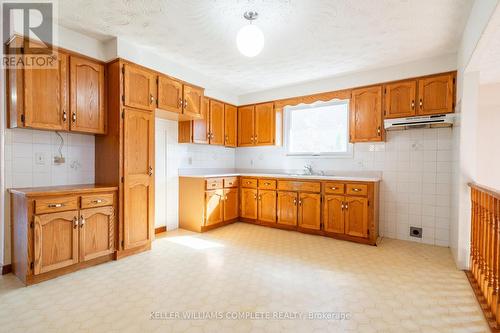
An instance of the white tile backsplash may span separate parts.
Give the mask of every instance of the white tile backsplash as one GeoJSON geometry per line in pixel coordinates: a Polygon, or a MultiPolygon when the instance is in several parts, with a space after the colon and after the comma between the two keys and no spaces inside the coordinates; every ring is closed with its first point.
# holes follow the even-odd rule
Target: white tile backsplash
{"type": "Polygon", "coordinates": [[[380,215],[380,234],[386,237],[416,241],[448,247],[448,237],[443,236],[449,232],[452,161],[452,128],[437,128],[435,129],[414,129],[405,131],[387,132],[386,143],[362,143],[354,144],[353,158],[302,158],[286,156],[286,149],[282,147],[263,147],[237,148],[235,168],[240,169],[279,169],[283,170],[302,169],[305,163],[312,164],[315,170],[322,170],[330,173],[356,171],[382,171],[380,215]],[[423,238],[419,239],[409,236],[409,226],[423,227],[423,238]]]}
{"type": "Polygon", "coordinates": [[[94,183],[95,139],[93,135],[88,135],[68,133],[60,133],[64,140],[62,148],[60,138],[54,132],[25,129],[7,129],[5,138],[5,175],[7,188],[77,184],[94,183]],[[55,165],[53,161],[54,156],[59,156],[59,148],[65,158],[65,164],[55,165]],[[38,156],[42,158],[41,162],[36,161],[38,156]]]}

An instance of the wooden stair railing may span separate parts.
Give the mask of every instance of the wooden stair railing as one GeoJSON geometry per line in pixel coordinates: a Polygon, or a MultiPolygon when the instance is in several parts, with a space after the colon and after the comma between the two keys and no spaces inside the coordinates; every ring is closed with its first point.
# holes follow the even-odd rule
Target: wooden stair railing
{"type": "Polygon", "coordinates": [[[471,264],[471,270],[468,275],[472,277],[477,287],[480,291],[488,308],[485,314],[492,329],[500,329],[500,305],[499,301],[500,251],[500,192],[494,190],[474,183],[470,183],[472,207],[471,210],[471,242],[470,246],[471,264]]]}

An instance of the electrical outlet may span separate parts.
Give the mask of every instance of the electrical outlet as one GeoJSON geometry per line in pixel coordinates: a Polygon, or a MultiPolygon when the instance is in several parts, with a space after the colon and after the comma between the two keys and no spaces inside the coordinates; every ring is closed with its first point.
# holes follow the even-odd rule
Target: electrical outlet
{"type": "Polygon", "coordinates": [[[54,164],[58,165],[59,164],[64,164],[65,162],[65,158],[61,156],[54,156],[54,161],[53,159],[54,164]]]}
{"type": "Polygon", "coordinates": [[[37,165],[45,165],[45,154],[40,152],[39,153],[35,153],[35,160],[37,165]]]}

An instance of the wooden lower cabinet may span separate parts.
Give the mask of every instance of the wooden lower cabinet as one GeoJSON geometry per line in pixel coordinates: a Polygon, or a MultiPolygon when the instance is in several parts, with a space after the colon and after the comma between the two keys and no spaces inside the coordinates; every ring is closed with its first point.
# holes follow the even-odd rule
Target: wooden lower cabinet
{"type": "Polygon", "coordinates": [[[296,226],[297,224],[297,220],[298,212],[297,208],[298,202],[298,196],[297,192],[278,191],[278,218],[277,223],[281,225],[296,226]]]}
{"type": "Polygon", "coordinates": [[[247,188],[241,188],[241,196],[240,215],[242,218],[253,219],[257,219],[257,189],[247,188]]]}
{"type": "Polygon", "coordinates": [[[321,194],[317,193],[299,193],[298,218],[298,226],[301,228],[316,230],[321,230],[321,194]]]}
{"type": "Polygon", "coordinates": [[[116,244],[115,230],[116,226],[115,212],[117,193],[117,187],[75,185],[74,188],[66,186],[60,187],[10,189],[10,197],[12,204],[12,265],[14,274],[19,277],[21,281],[27,285],[40,282],[60,275],[103,262],[114,259],[116,244]],[[94,208],[84,208],[93,205],[99,206],[94,208]]]}
{"type": "Polygon", "coordinates": [[[276,222],[276,191],[272,190],[258,190],[258,220],[263,222],[274,223],[276,222]]]}
{"type": "Polygon", "coordinates": [[[378,201],[379,181],[327,181],[317,180],[254,178],[250,176],[243,176],[238,180],[225,181],[223,177],[215,178],[189,177],[180,177],[180,195],[179,199],[180,227],[190,230],[200,232],[239,220],[274,227],[333,237],[367,244],[375,245],[378,237],[378,201]],[[236,186],[240,186],[239,193],[236,186]]]}

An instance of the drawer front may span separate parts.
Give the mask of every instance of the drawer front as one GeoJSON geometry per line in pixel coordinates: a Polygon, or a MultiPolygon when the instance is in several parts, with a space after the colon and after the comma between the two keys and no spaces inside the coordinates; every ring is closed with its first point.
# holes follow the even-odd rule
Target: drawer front
{"type": "Polygon", "coordinates": [[[81,208],[89,208],[105,206],[109,206],[113,205],[114,197],[115,196],[111,193],[107,193],[103,194],[81,195],[81,208]]]}
{"type": "Polygon", "coordinates": [[[61,197],[47,198],[35,199],[35,214],[41,214],[72,210],[78,210],[78,196],[68,196],[66,197],[61,197]]]}
{"type": "Polygon", "coordinates": [[[226,188],[234,188],[238,187],[238,177],[227,177],[223,179],[223,186],[226,188]]]}
{"type": "Polygon", "coordinates": [[[257,188],[257,179],[251,178],[241,178],[241,186],[247,188],[257,188]]]}
{"type": "Polygon", "coordinates": [[[208,190],[215,189],[219,189],[223,188],[223,179],[221,178],[209,178],[211,179],[206,179],[206,189],[208,190]]]}
{"type": "Polygon", "coordinates": [[[258,188],[261,189],[267,189],[272,190],[276,189],[276,180],[263,179],[259,179],[258,182],[258,188]]]}
{"type": "Polygon", "coordinates": [[[278,188],[279,190],[288,191],[297,191],[312,192],[319,193],[321,190],[321,185],[319,182],[315,182],[293,181],[278,181],[278,188]]]}
{"type": "Polygon", "coordinates": [[[364,184],[347,184],[346,187],[346,194],[351,195],[357,195],[366,196],[368,193],[368,185],[364,184]]]}
{"type": "Polygon", "coordinates": [[[330,194],[344,194],[344,192],[345,184],[340,183],[336,183],[328,182],[326,183],[324,183],[324,192],[330,194]]]}

